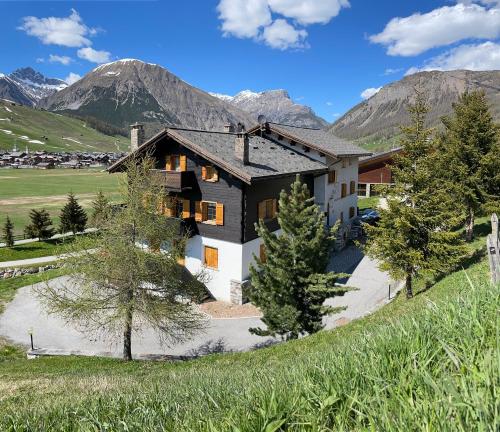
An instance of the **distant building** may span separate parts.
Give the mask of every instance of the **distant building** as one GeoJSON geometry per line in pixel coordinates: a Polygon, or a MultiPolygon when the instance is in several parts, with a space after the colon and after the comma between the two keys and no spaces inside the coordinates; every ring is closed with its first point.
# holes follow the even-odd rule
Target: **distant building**
{"type": "Polygon", "coordinates": [[[391,150],[371,155],[371,156],[360,158],[358,172],[358,196],[363,197],[369,197],[377,194],[376,193],[373,187],[377,185],[393,185],[391,165],[393,161],[393,156],[401,152],[401,148],[396,148],[391,150]]]}

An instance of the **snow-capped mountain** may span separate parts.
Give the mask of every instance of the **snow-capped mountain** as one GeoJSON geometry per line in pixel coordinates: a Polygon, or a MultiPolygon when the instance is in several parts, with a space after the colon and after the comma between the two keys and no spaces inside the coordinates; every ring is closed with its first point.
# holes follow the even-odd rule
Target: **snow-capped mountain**
{"type": "Polygon", "coordinates": [[[260,115],[264,115],[268,121],[285,124],[289,124],[297,126],[317,128],[325,128],[328,124],[325,120],[316,115],[312,109],[304,105],[298,104],[293,101],[286,90],[271,90],[257,93],[250,90],[244,90],[233,96],[215,93],[210,94],[252,115],[255,119],[260,115]]]}
{"type": "Polygon", "coordinates": [[[0,74],[0,98],[8,99],[23,105],[36,106],[41,99],[49,96],[67,87],[66,83],[60,79],[48,78],[29,67],[19,69],[8,75],[0,74]]]}

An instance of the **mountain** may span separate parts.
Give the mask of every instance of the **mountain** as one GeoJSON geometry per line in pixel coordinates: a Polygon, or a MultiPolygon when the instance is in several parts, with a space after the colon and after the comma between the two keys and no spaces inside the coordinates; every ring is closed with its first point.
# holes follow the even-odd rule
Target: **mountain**
{"type": "Polygon", "coordinates": [[[20,104],[30,106],[36,106],[41,99],[49,96],[68,86],[63,80],[52,78],[48,78],[29,67],[25,68],[21,68],[16,70],[8,76],[0,74],[0,98],[11,100],[20,104]]]}
{"type": "Polygon", "coordinates": [[[229,122],[234,123],[243,122],[248,128],[255,123],[253,117],[237,108],[188,84],[161,66],[131,59],[124,59],[99,66],[75,83],[41,101],[42,105],[49,110],[76,115],[82,117],[91,117],[121,128],[127,128],[132,123],[137,121],[146,123],[147,136],[168,125],[202,129],[222,129],[223,125],[229,122]]]}
{"type": "Polygon", "coordinates": [[[268,121],[297,126],[316,128],[325,128],[328,124],[325,120],[317,116],[310,107],[294,103],[286,90],[272,90],[256,93],[249,90],[245,90],[234,96],[213,93],[211,94],[226,102],[231,104],[238,108],[251,114],[255,120],[260,115],[264,115],[268,121]]]}
{"type": "Polygon", "coordinates": [[[32,151],[40,150],[55,151],[124,151],[128,150],[130,143],[128,138],[121,136],[111,136],[103,134],[92,128],[90,123],[42,110],[17,104],[0,99],[0,150],[10,150],[16,145],[20,150],[24,150],[26,146],[32,151]]]}
{"type": "Polygon", "coordinates": [[[452,113],[452,105],[466,89],[484,89],[491,107],[491,111],[496,119],[500,121],[500,71],[477,71],[457,70],[444,72],[440,71],[421,72],[410,75],[401,80],[384,86],[378,93],[354,107],[334,123],[329,130],[337,136],[355,141],[369,149],[378,150],[391,147],[399,133],[399,126],[409,121],[406,105],[413,92],[415,86],[424,91],[427,96],[430,109],[428,116],[428,125],[433,126],[439,126],[441,117],[452,113]]]}

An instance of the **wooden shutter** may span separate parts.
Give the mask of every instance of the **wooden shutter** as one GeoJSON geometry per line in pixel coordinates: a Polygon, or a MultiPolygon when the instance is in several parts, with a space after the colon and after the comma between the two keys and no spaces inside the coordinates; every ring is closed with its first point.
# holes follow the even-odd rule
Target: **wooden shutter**
{"type": "Polygon", "coordinates": [[[328,183],[335,183],[336,181],[336,170],[330,170],[328,174],[328,183]]]}
{"type": "Polygon", "coordinates": [[[175,205],[175,200],[171,197],[167,197],[165,200],[164,214],[169,217],[174,217],[175,215],[174,207],[175,205]]]}
{"type": "Polygon", "coordinates": [[[350,194],[354,194],[355,192],[355,181],[351,181],[350,184],[350,194]]]}
{"type": "Polygon", "coordinates": [[[215,269],[218,269],[218,249],[216,248],[211,247],[207,246],[204,246],[204,264],[208,267],[215,269]]]}
{"type": "Polygon", "coordinates": [[[224,205],[220,203],[217,203],[216,206],[216,225],[224,225],[224,205]]]}
{"type": "Polygon", "coordinates": [[[260,219],[264,220],[266,215],[266,202],[265,200],[258,203],[258,219],[260,219]]]}
{"type": "Polygon", "coordinates": [[[202,166],[202,180],[206,180],[207,178],[207,168],[204,166],[202,166]]]}
{"type": "Polygon", "coordinates": [[[355,216],[355,209],[354,207],[350,207],[349,212],[349,217],[352,218],[355,216]]]}
{"type": "Polygon", "coordinates": [[[341,188],[341,198],[342,198],[346,197],[347,191],[347,185],[346,183],[342,183],[341,188]]]}
{"type": "Polygon", "coordinates": [[[202,220],[202,202],[200,201],[196,201],[195,204],[195,221],[197,222],[201,222],[202,220]]]}
{"type": "Polygon", "coordinates": [[[273,205],[272,216],[273,218],[276,217],[277,213],[277,199],[273,199],[273,205]]]}
{"type": "Polygon", "coordinates": [[[183,207],[182,218],[185,219],[190,218],[191,214],[190,209],[190,201],[186,199],[184,199],[183,202],[183,207]]]}
{"type": "Polygon", "coordinates": [[[166,164],[165,168],[167,171],[171,171],[172,169],[172,160],[170,155],[166,157],[166,164]]]}
{"type": "Polygon", "coordinates": [[[187,170],[187,159],[185,155],[180,155],[180,171],[183,172],[187,170]]]}

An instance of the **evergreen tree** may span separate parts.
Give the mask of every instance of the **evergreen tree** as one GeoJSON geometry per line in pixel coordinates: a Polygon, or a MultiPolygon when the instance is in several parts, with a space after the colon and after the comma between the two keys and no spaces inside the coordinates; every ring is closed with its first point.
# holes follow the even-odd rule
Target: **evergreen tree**
{"type": "Polygon", "coordinates": [[[323,304],[327,298],[345,293],[348,289],[336,286],[336,282],[342,275],[327,272],[332,238],[325,225],[325,217],[309,194],[307,185],[301,183],[299,175],[292,185],[290,195],[284,191],[280,193],[278,220],[282,232],[279,236],[269,231],[261,219],[256,226],[256,230],[263,240],[266,259],[262,261],[255,256],[256,265],[250,267],[252,288],[249,294],[250,300],[264,312],[262,320],[268,329],[256,328],[249,329],[253,333],[259,335],[278,335],[286,339],[293,339],[304,333],[313,333],[322,329],[322,316],[340,310],[323,304]]]}
{"type": "Polygon", "coordinates": [[[91,223],[93,227],[97,228],[101,228],[106,222],[109,218],[111,214],[111,207],[109,201],[103,193],[102,191],[99,191],[95,199],[92,203],[92,208],[91,223]]]}
{"type": "Polygon", "coordinates": [[[10,247],[9,248],[14,246],[14,239],[13,230],[14,226],[9,217],[10,216],[7,216],[3,228],[3,233],[2,237],[4,244],[5,242],[6,247],[10,247]]]}
{"type": "Polygon", "coordinates": [[[402,151],[394,160],[393,171],[394,187],[385,189],[383,193],[387,199],[387,208],[380,210],[381,218],[377,226],[366,227],[369,236],[366,248],[367,255],[380,261],[380,268],[390,273],[395,280],[405,279],[406,284],[407,299],[413,297],[413,279],[420,272],[437,273],[445,271],[457,263],[464,253],[464,247],[459,233],[453,230],[461,220],[457,212],[449,192],[435,175],[436,155],[431,137],[432,131],[424,126],[428,108],[423,94],[415,89],[415,102],[408,106],[412,124],[402,128],[403,136],[401,143],[402,151]]]}
{"type": "Polygon", "coordinates": [[[498,126],[494,124],[488,105],[484,91],[473,91],[464,93],[453,106],[454,114],[450,117],[446,117],[442,119],[446,131],[441,137],[438,149],[440,159],[439,174],[443,180],[453,186],[451,190],[457,204],[461,206],[464,212],[466,240],[471,241],[473,237],[474,221],[476,216],[483,210],[484,206],[498,200],[498,194],[500,187],[498,173],[500,169],[498,126]]]}
{"type": "Polygon", "coordinates": [[[32,209],[29,215],[31,223],[27,226],[26,226],[24,231],[26,236],[29,238],[38,238],[42,240],[48,239],[54,235],[54,229],[50,226],[52,225],[52,221],[48,212],[44,209],[38,210],[32,209]]]}
{"type": "Polygon", "coordinates": [[[69,193],[67,202],[61,210],[60,221],[60,232],[65,233],[69,231],[73,232],[73,234],[84,231],[87,221],[87,216],[85,211],[80,205],[75,197],[73,193],[69,193]]]}

